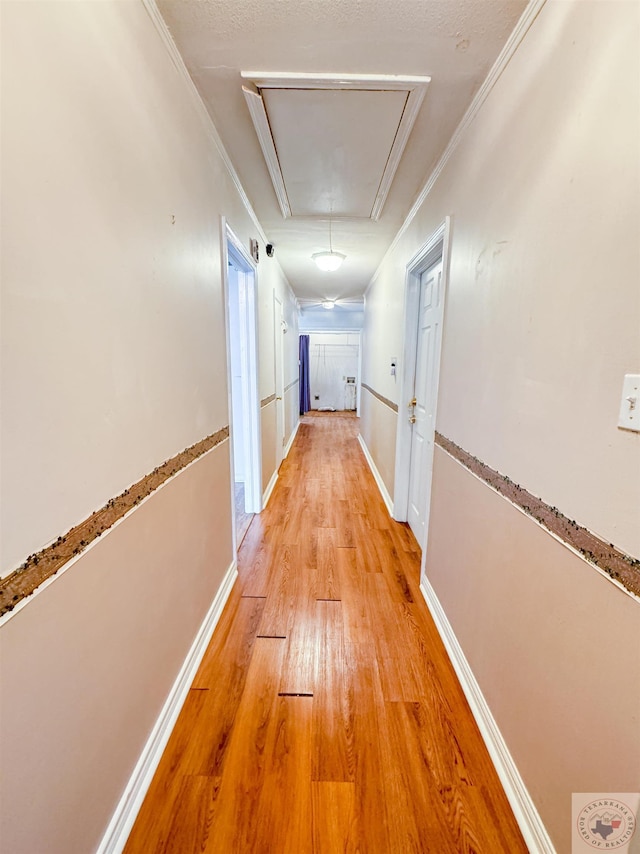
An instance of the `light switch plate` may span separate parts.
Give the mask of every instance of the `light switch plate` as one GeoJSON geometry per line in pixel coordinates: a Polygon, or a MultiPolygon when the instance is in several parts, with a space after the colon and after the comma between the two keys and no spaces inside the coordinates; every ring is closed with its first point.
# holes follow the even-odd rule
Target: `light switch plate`
{"type": "Polygon", "coordinates": [[[624,378],[621,405],[618,423],[618,427],[626,429],[640,432],[640,374],[627,374],[624,378]]]}

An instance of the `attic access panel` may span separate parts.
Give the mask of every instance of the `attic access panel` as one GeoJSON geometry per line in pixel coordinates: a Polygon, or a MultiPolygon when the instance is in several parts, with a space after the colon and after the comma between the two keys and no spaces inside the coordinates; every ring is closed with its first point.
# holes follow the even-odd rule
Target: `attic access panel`
{"type": "Polygon", "coordinates": [[[242,78],[251,82],[243,90],[284,217],[327,215],[378,219],[428,85],[430,78],[422,77],[331,75],[300,76],[285,73],[267,75],[256,72],[242,72],[242,78]]]}

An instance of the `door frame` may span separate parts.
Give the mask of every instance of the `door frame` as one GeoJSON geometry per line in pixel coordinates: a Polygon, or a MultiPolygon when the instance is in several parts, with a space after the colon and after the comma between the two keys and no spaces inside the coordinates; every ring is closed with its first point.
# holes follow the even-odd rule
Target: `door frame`
{"type": "MultiPolygon", "coordinates": [[[[447,216],[442,224],[433,233],[406,265],[403,331],[404,350],[403,354],[396,440],[393,519],[406,523],[408,516],[412,430],[408,420],[407,407],[415,383],[421,275],[442,258],[442,295],[443,321],[446,308],[446,295],[448,290],[451,236],[451,217],[447,216]]],[[[434,392],[435,407],[433,423],[436,423],[439,377],[444,321],[439,339],[436,343],[436,388],[434,392]]],[[[431,488],[430,481],[427,485],[427,504],[425,510],[425,530],[423,559],[427,549],[431,488]]],[[[433,452],[430,460],[426,455],[424,477],[431,480],[433,452]]]]}
{"type": "Polygon", "coordinates": [[[275,415],[276,450],[276,473],[284,458],[284,447],[286,440],[286,416],[284,383],[285,357],[285,336],[283,324],[284,318],[284,304],[274,288],[273,293],[274,362],[274,375],[275,401],[276,410],[275,415]],[[281,435],[278,435],[278,411],[280,411],[281,425],[281,435]]]}
{"type": "Polygon", "coordinates": [[[362,363],[362,330],[357,328],[340,328],[336,329],[330,328],[308,328],[310,329],[299,330],[299,335],[324,334],[345,334],[358,336],[358,372],[356,388],[356,417],[360,417],[361,387],[362,363]]]}
{"type": "Polygon", "coordinates": [[[244,339],[243,374],[247,381],[243,383],[242,394],[243,414],[245,418],[244,432],[245,470],[245,505],[248,512],[259,513],[262,509],[262,491],[261,487],[262,465],[261,430],[258,372],[258,327],[257,296],[258,292],[257,269],[253,259],[228,224],[225,217],[221,215],[221,257],[224,303],[226,347],[227,400],[229,423],[232,526],[234,554],[237,550],[236,534],[235,489],[233,438],[232,372],[230,340],[229,282],[228,269],[229,261],[246,276],[246,311],[240,332],[244,339]]]}

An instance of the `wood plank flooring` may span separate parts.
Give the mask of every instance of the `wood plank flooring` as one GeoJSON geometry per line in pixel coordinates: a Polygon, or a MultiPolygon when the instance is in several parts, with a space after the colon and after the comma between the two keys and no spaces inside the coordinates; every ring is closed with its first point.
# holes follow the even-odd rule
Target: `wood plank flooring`
{"type": "Polygon", "coordinates": [[[419,549],[409,528],[390,520],[357,442],[357,419],[351,414],[320,414],[305,416],[266,511],[253,519],[239,554],[239,576],[127,843],[125,853],[226,854],[388,854],[431,852],[435,854],[526,854],[527,849],[419,589],[419,549]]]}

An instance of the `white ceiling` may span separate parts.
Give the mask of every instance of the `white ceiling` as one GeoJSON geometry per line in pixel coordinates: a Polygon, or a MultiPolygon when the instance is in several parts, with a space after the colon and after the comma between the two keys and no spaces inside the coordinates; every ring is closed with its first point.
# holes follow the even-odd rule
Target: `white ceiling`
{"type": "Polygon", "coordinates": [[[276,256],[300,300],[360,297],[414,201],[527,4],[527,0],[158,0],[158,5],[269,240],[276,245],[276,256]],[[262,74],[323,75],[407,75],[431,78],[377,222],[371,219],[371,208],[407,96],[399,92],[294,90],[286,87],[260,90],[293,216],[284,218],[243,92],[242,74],[258,68],[262,74]],[[332,217],[333,248],[348,256],[338,272],[325,274],[316,269],[310,255],[329,248],[329,213],[332,217]]]}

